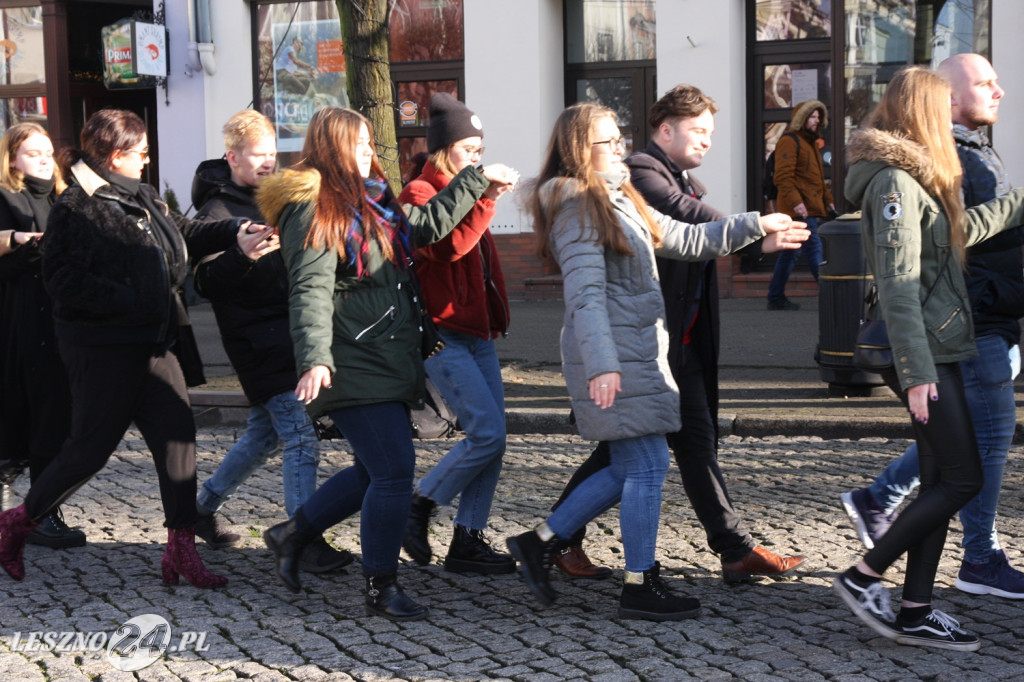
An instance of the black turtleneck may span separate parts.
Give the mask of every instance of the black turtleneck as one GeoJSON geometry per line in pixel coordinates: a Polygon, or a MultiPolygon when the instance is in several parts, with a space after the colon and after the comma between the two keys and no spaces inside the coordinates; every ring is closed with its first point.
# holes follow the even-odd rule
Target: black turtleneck
{"type": "Polygon", "coordinates": [[[54,201],[55,195],[54,191],[56,179],[52,176],[46,180],[25,175],[24,179],[25,189],[24,193],[28,199],[35,223],[35,229],[40,232],[45,230],[48,217],[54,201]]]}

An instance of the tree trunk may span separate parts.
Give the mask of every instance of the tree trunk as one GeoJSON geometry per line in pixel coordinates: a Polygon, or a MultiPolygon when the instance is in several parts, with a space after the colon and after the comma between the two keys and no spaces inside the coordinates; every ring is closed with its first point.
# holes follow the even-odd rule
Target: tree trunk
{"type": "Polygon", "coordinates": [[[388,180],[396,194],[401,190],[401,177],[394,119],[394,101],[390,70],[387,0],[336,0],[341,22],[343,46],[347,72],[347,90],[351,106],[371,121],[376,149],[388,180]]]}

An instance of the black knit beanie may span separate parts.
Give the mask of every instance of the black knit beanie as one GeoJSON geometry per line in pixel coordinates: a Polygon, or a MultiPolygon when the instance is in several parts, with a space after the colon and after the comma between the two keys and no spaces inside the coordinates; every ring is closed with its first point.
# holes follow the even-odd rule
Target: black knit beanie
{"type": "Polygon", "coordinates": [[[430,99],[430,116],[427,133],[428,152],[432,153],[457,141],[468,137],[483,136],[482,124],[478,116],[451,95],[447,93],[436,93],[430,99]]]}

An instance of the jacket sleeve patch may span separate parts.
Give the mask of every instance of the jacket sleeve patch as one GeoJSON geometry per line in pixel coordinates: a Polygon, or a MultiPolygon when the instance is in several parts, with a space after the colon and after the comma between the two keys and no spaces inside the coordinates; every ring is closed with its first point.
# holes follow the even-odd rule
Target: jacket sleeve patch
{"type": "Polygon", "coordinates": [[[892,221],[901,217],[903,213],[902,200],[902,193],[896,192],[882,195],[881,199],[884,204],[882,211],[883,217],[887,220],[892,221]]]}

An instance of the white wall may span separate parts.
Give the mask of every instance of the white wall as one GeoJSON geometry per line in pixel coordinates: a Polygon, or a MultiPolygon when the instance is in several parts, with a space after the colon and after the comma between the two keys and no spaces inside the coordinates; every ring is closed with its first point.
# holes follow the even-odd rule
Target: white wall
{"type": "MultiPolygon", "coordinates": [[[[562,4],[560,0],[517,0],[513,2],[495,2],[491,0],[467,0],[464,4],[466,103],[481,119],[484,126],[486,153],[484,163],[503,162],[519,170],[524,180],[537,174],[556,117],[564,107],[562,4]]],[[[532,230],[516,196],[498,201],[492,230],[497,233],[515,233],[532,230]]]]}
{"type": "Polygon", "coordinates": [[[171,66],[168,81],[169,107],[162,104],[162,91],[158,91],[158,128],[161,142],[160,163],[161,182],[173,188],[184,210],[191,202],[191,184],[196,166],[204,159],[221,157],[224,153],[221,126],[234,113],[248,106],[252,99],[252,43],[249,5],[243,0],[220,0],[211,3],[212,38],[215,46],[215,74],[211,76],[200,70],[187,75],[188,45],[187,0],[166,3],[166,19],[170,37],[171,66]]]}
{"type": "Polygon", "coordinates": [[[743,2],[699,0],[658,0],[656,6],[657,38],[657,81],[659,97],[676,85],[685,83],[698,87],[715,100],[720,109],[715,118],[716,128],[712,147],[700,169],[694,172],[708,188],[707,203],[726,213],[746,211],[746,176],[747,152],[745,77],[745,39],[743,2]]]}
{"type": "Polygon", "coordinates": [[[1024,186],[1024,126],[1020,125],[1024,117],[1024,69],[1020,68],[1022,57],[1021,28],[1024,24],[1024,3],[1019,0],[992,0],[992,63],[999,77],[999,81],[1006,93],[1000,105],[999,121],[993,128],[993,143],[1006,167],[1012,183],[1018,187],[1024,186]]]}

